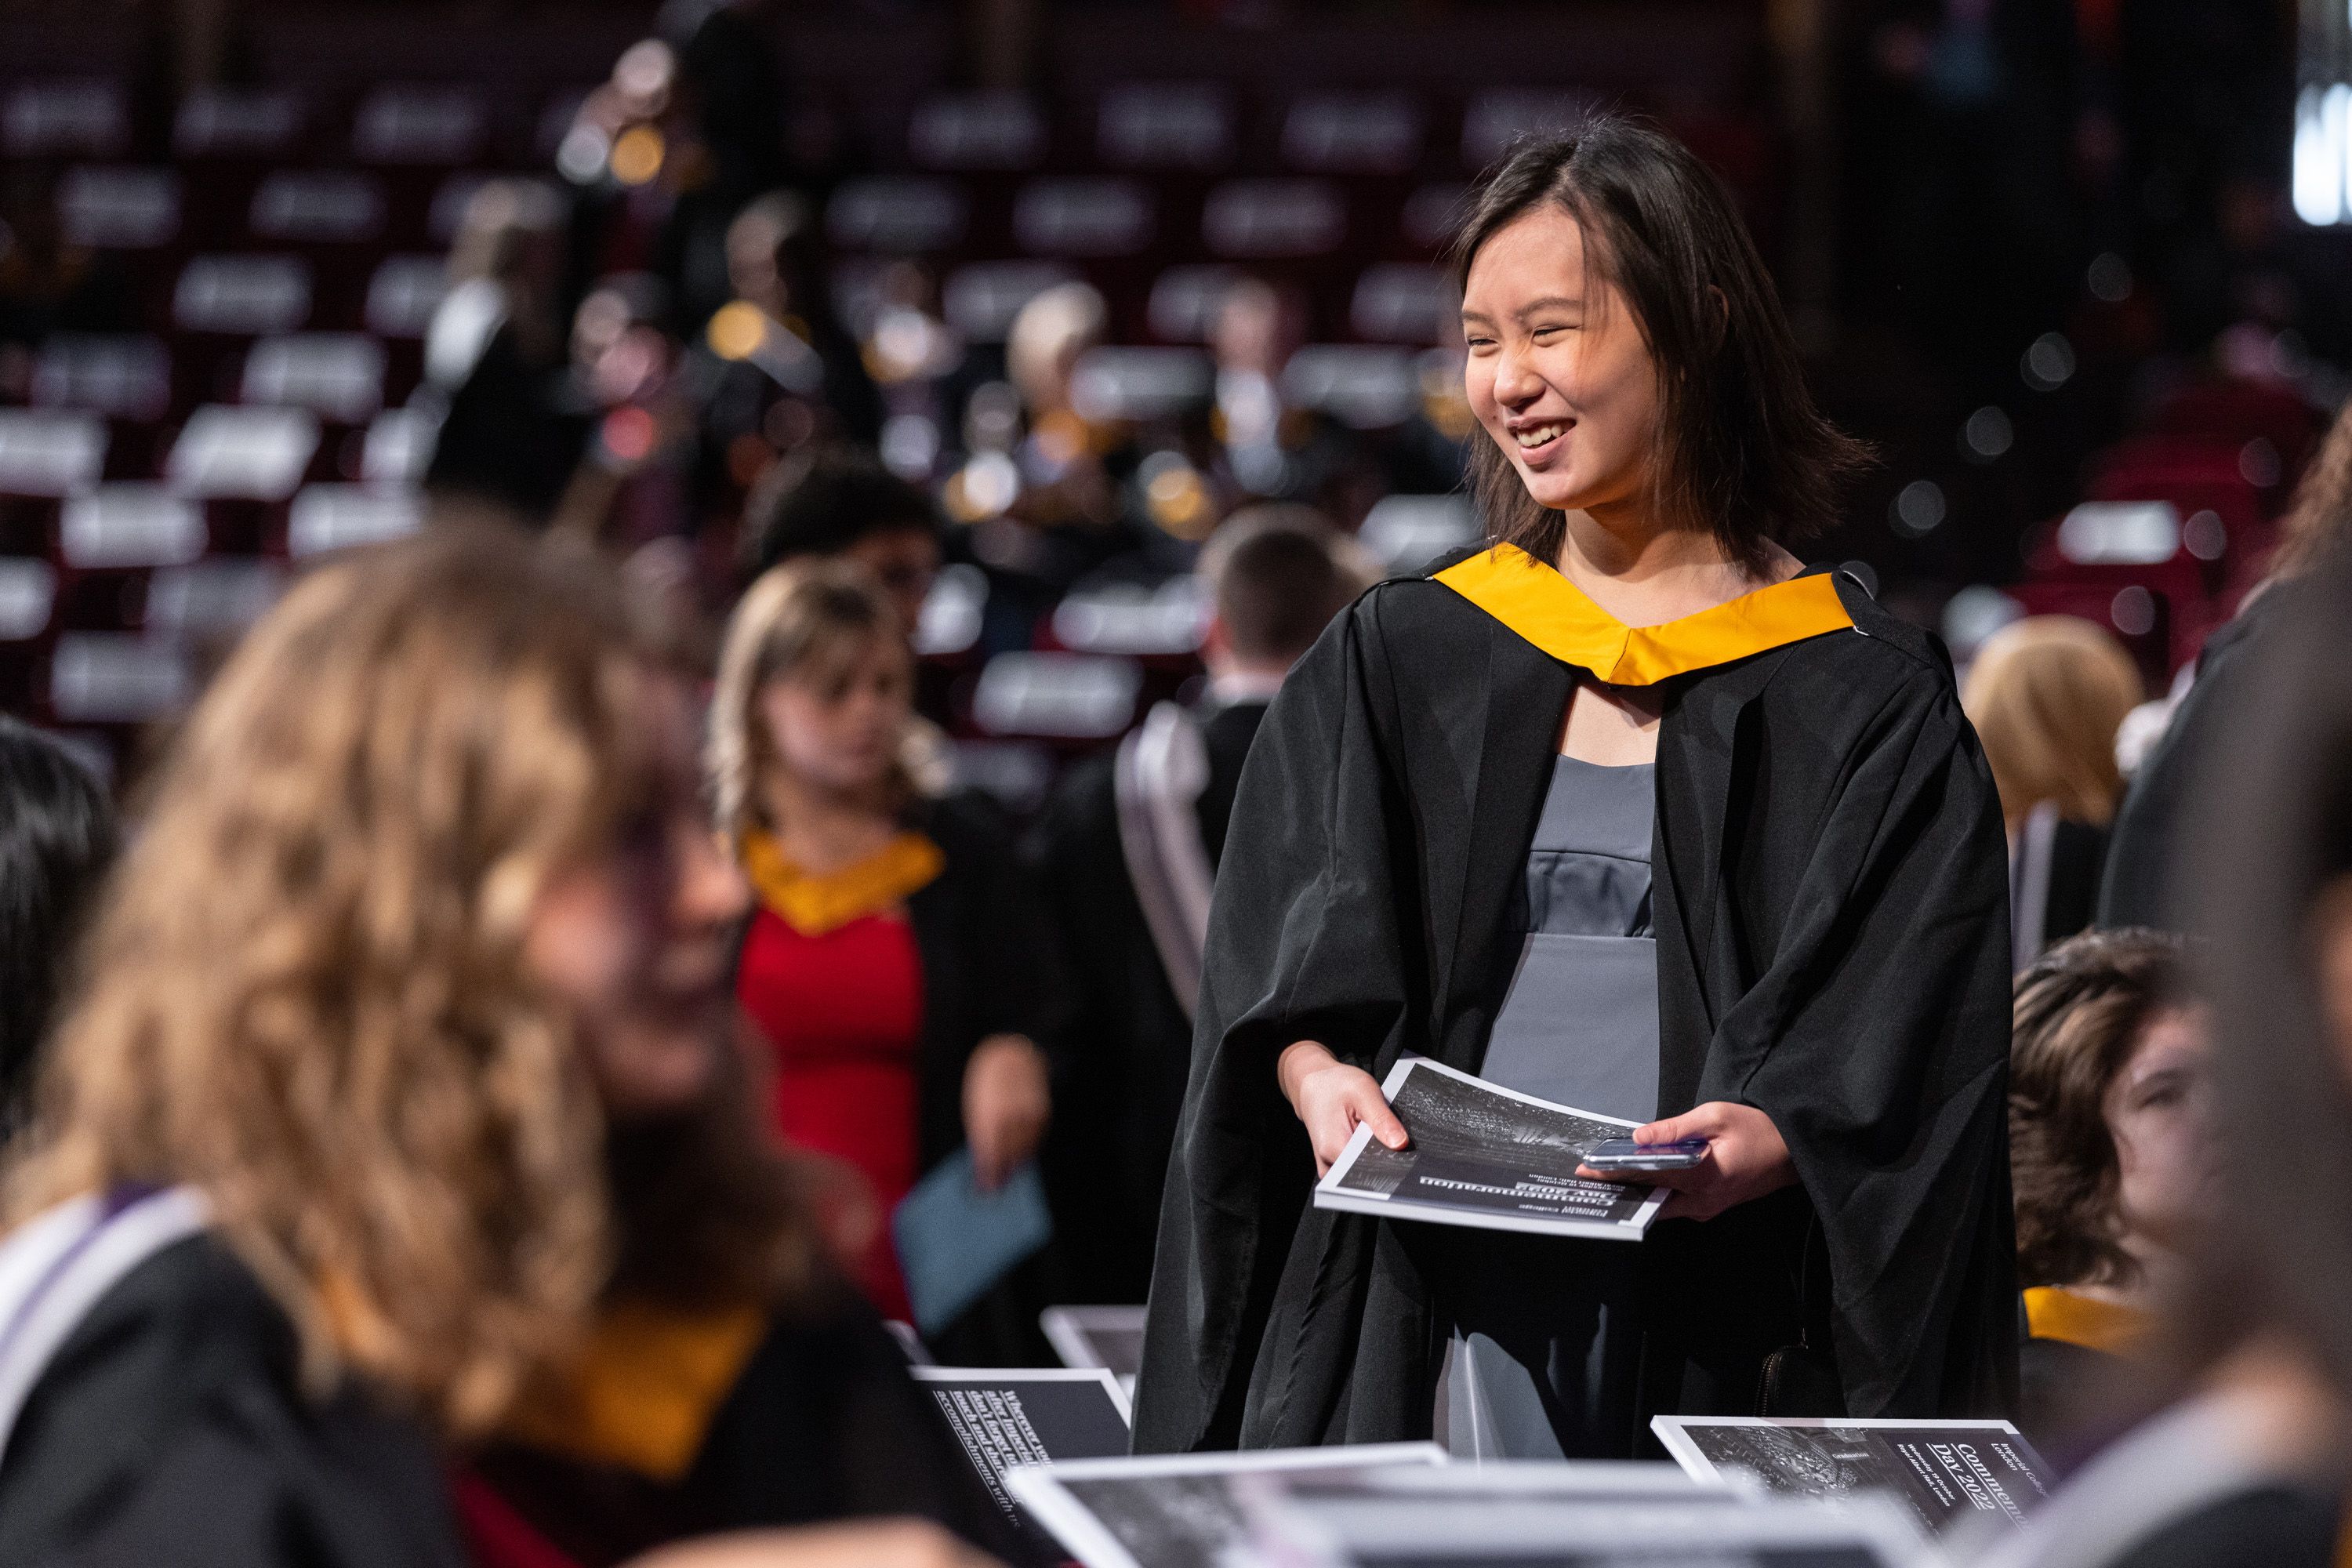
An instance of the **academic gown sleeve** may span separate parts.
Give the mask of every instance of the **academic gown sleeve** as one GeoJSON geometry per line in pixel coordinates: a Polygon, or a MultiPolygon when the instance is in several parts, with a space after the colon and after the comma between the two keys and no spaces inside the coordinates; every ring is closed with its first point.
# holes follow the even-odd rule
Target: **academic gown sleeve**
{"type": "Polygon", "coordinates": [[[1135,1420],[1139,1453],[1234,1446],[1253,1352],[1314,1177],[1311,1146],[1276,1084],[1276,1058],[1293,1041],[1313,1038],[1368,1071],[1397,1054],[1423,966],[1401,941],[1394,873],[1387,852],[1402,811],[1384,756],[1386,673],[1378,658],[1379,589],[1332,625],[1287,679],[1264,721],[1244,768],[1214,893],[1186,1101],[1167,1179],[1135,1420]]]}
{"type": "Polygon", "coordinates": [[[1753,891],[1790,867],[1794,889],[1762,970],[1717,1021],[1696,1100],[1744,1101],[1766,1111],[1784,1138],[1822,1228],[1830,1264],[1832,1331],[1851,1416],[2006,1414],[2014,1401],[2014,1262],[2005,1126],[2010,1002],[2006,866],[1998,799],[1976,739],[1944,679],[1904,682],[1864,728],[1815,823],[1792,823],[1763,798],[1749,803],[1747,831],[1766,836],[1777,847],[1754,858],[1753,891]]]}

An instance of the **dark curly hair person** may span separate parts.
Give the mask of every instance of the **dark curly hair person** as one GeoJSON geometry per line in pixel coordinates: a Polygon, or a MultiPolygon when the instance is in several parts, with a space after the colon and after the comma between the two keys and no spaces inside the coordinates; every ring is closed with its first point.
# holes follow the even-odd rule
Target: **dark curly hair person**
{"type": "Polygon", "coordinates": [[[2086,932],[2054,947],[2018,976],[2010,1085],[2010,1126],[2020,1273],[2029,1326],[2021,1361],[2022,1415],[2030,1433],[2055,1437],[2076,1418],[2083,1399],[2123,1371],[2113,1363],[2148,1340],[2155,1298],[2179,1285],[2186,1253],[2211,1206],[2210,1089],[2206,1021],[2187,984],[2187,944],[2170,932],[2133,930],[2086,932]]]}

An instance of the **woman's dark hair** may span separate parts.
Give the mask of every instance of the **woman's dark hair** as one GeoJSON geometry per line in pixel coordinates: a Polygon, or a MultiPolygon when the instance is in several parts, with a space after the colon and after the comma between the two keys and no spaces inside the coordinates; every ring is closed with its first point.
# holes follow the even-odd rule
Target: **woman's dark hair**
{"type": "Polygon", "coordinates": [[[2203,755],[2197,853],[2188,868],[2212,944],[2216,1104],[2226,1202],[2241,1222],[2216,1227],[2200,1267],[2189,1327],[2194,1350],[2216,1355],[2249,1333],[2278,1332],[2305,1348],[2340,1396],[2352,1396],[2352,1014],[2336,947],[2352,932],[2352,661],[2344,657],[2342,626],[2352,618],[2352,564],[2340,548],[2281,593],[2279,636],[2263,648],[2270,666],[2230,738],[2203,755]]]}
{"type": "Polygon", "coordinates": [[[742,553],[745,571],[754,578],[783,562],[807,556],[830,556],[874,535],[910,531],[940,536],[944,531],[936,509],[923,491],[894,474],[871,454],[844,443],[813,447],[774,466],[754,488],[745,506],[742,553]]]}
{"type": "Polygon", "coordinates": [[[2139,1270],[2123,1246],[2118,1155],[2104,1113],[2109,1090],[2130,1058],[2150,1018],[2185,1000],[2185,942],[2172,933],[2137,929],[2084,932],[2054,946],[2018,976],[2014,987],[2009,1113],[2020,1280],[2025,1287],[2132,1283],[2139,1270]]]}
{"type": "MultiPolygon", "coordinates": [[[[1512,222],[1548,205],[1568,213],[1586,235],[1587,256],[1622,293],[1660,370],[1663,413],[1653,471],[1661,512],[1681,524],[1710,529],[1733,560],[1752,571],[1761,563],[1767,543],[1800,541],[1833,521],[1838,482],[1865,463],[1868,450],[1825,420],[1807,390],[1797,348],[1768,270],[1720,182],[1688,149],[1661,132],[1621,116],[1599,115],[1567,132],[1524,140],[1478,184],[1450,253],[1460,281],[1487,241],[1512,222]]],[[[1554,559],[1561,544],[1564,517],[1534,502],[1507,456],[1488,438],[1473,442],[1471,485],[1490,532],[1543,560],[1554,559]]]]}
{"type": "Polygon", "coordinates": [[[37,1052],[53,1012],[67,959],[118,841],[114,813],[103,786],[58,742],[10,718],[0,716],[0,1141],[18,1123],[37,1052]]]}

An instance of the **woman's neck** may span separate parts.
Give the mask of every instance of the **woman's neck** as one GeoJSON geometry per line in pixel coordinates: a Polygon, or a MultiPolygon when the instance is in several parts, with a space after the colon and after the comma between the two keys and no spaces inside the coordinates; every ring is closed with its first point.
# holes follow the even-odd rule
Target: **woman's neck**
{"type": "Polygon", "coordinates": [[[810,873],[823,875],[852,864],[877,851],[898,831],[898,823],[885,802],[872,790],[839,790],[815,784],[777,769],[763,781],[761,795],[762,807],[782,848],[793,861],[810,873]]]}
{"type": "Polygon", "coordinates": [[[1613,617],[1628,626],[1654,626],[1705,610],[1797,574],[1802,564],[1778,544],[1769,544],[1762,573],[1751,573],[1727,555],[1718,539],[1705,530],[1660,526],[1647,510],[1614,509],[1567,511],[1558,567],[1565,576],[1613,617]]]}

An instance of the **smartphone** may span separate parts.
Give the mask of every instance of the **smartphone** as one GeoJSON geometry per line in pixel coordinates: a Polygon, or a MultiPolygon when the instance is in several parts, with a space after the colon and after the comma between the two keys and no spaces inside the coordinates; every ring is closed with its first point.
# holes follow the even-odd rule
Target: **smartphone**
{"type": "Polygon", "coordinates": [[[1583,1155],[1582,1163],[1597,1172],[1650,1172],[1691,1169],[1703,1163],[1709,1145],[1706,1139],[1693,1138],[1672,1142],[1643,1144],[1628,1139],[1608,1139],[1583,1155]]]}

